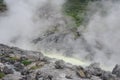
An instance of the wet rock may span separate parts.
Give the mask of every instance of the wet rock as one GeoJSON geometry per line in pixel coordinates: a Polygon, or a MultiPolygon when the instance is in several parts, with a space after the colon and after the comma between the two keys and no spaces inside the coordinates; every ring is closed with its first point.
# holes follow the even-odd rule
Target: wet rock
{"type": "Polygon", "coordinates": [[[116,65],[113,70],[112,73],[116,75],[118,77],[120,77],[120,65],[116,65]]]}

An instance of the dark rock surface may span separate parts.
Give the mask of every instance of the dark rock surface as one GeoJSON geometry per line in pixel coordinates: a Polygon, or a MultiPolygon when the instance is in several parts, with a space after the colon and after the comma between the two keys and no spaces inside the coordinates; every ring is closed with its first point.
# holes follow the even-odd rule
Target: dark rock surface
{"type": "Polygon", "coordinates": [[[118,77],[120,77],[120,65],[116,65],[112,72],[114,74],[118,77]]]}
{"type": "Polygon", "coordinates": [[[23,50],[15,47],[11,47],[1,44],[0,45],[0,74],[1,78],[0,80],[120,80],[120,65],[116,65],[112,72],[106,71],[105,71],[100,68],[98,63],[91,64],[91,65],[85,68],[84,68],[81,66],[76,66],[69,63],[65,63],[65,62],[61,60],[53,59],[46,57],[41,53],[39,52],[23,50]]]}

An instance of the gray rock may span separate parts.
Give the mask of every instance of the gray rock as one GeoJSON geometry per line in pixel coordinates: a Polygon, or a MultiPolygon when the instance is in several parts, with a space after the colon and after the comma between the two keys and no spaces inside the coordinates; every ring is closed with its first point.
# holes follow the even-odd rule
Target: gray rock
{"type": "Polygon", "coordinates": [[[5,66],[3,63],[0,63],[0,71],[4,71],[3,70],[5,66]]]}
{"type": "Polygon", "coordinates": [[[19,80],[21,76],[20,77],[19,73],[15,73],[13,74],[9,74],[5,76],[2,80],[19,80]]]}
{"type": "Polygon", "coordinates": [[[44,75],[39,71],[38,73],[37,71],[36,78],[34,79],[39,80],[52,80],[53,76],[49,74],[44,74],[44,75]]]}
{"type": "Polygon", "coordinates": [[[73,79],[72,73],[71,75],[70,73],[66,75],[65,78],[69,79],[73,79]]]}
{"type": "Polygon", "coordinates": [[[118,77],[120,77],[120,65],[116,65],[113,70],[112,73],[116,75],[118,77]]]}
{"type": "Polygon", "coordinates": [[[65,64],[63,60],[59,60],[55,62],[55,68],[58,69],[63,69],[65,66],[65,64]]]}
{"type": "Polygon", "coordinates": [[[25,69],[21,71],[21,75],[26,75],[30,74],[30,71],[26,69],[25,69]]]}
{"type": "Polygon", "coordinates": [[[23,55],[20,57],[20,61],[27,60],[28,59],[26,55],[23,55]]]}
{"type": "Polygon", "coordinates": [[[43,80],[43,77],[40,75],[42,74],[39,70],[36,74],[35,80],[36,79],[37,80],[42,79],[43,80]]]}
{"type": "Polygon", "coordinates": [[[116,76],[110,72],[106,72],[104,71],[101,76],[101,79],[106,80],[116,80],[116,76]]]}
{"type": "Polygon", "coordinates": [[[77,72],[77,75],[81,78],[87,78],[84,68],[80,66],[78,66],[77,69],[76,74],[77,72]]]}
{"type": "MultiPolygon", "coordinates": [[[[103,80],[99,78],[100,77],[92,76],[90,80],[103,80]]],[[[106,78],[105,80],[107,80],[106,78]]]]}
{"type": "Polygon", "coordinates": [[[13,74],[14,72],[14,71],[6,66],[5,66],[3,70],[4,73],[7,74],[13,74]]]}
{"type": "Polygon", "coordinates": [[[18,71],[22,71],[24,69],[24,65],[19,62],[17,62],[13,65],[15,66],[15,70],[18,71]]]}
{"type": "Polygon", "coordinates": [[[25,75],[27,76],[23,77],[20,79],[18,80],[32,80],[31,76],[29,75],[25,75]]]}
{"type": "Polygon", "coordinates": [[[66,64],[63,60],[59,60],[46,57],[41,53],[39,52],[23,50],[15,47],[11,47],[4,45],[0,44],[0,62],[1,60],[0,68],[1,72],[5,72],[3,73],[8,74],[2,79],[5,80],[120,80],[120,65],[116,65],[112,72],[108,72],[103,70],[100,68],[98,63],[91,64],[91,65],[85,68],[81,67],[82,66],[77,66],[67,63],[66,64]],[[34,65],[30,64],[32,65],[25,66],[21,63],[20,62],[25,60],[29,60],[36,64],[34,65]],[[17,56],[21,59],[14,61],[16,62],[12,62],[8,59],[10,59],[10,57],[15,57],[17,56]],[[33,67],[37,67],[38,66],[43,66],[33,70],[29,68],[33,67]],[[7,64],[12,66],[12,68],[6,67],[4,66],[7,66],[3,64],[7,64]],[[14,74],[12,70],[15,69],[14,72],[14,74]]]}
{"type": "Polygon", "coordinates": [[[9,62],[10,62],[9,58],[4,56],[0,57],[0,62],[4,63],[9,62]]]}
{"type": "Polygon", "coordinates": [[[88,73],[90,78],[91,75],[98,76],[100,77],[104,71],[100,68],[98,63],[94,63],[89,66],[85,68],[87,75],[88,73]]]}

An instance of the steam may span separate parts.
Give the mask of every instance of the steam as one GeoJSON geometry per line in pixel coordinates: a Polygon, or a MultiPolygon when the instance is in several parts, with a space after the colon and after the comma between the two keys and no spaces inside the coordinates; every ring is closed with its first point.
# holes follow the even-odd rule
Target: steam
{"type": "MultiPolygon", "coordinates": [[[[114,2],[110,1],[103,1],[99,3],[102,7],[100,8],[97,7],[95,8],[99,11],[95,12],[95,13],[89,22],[87,26],[86,33],[85,31],[84,36],[87,41],[90,46],[91,44],[91,47],[93,47],[95,53],[93,54],[94,58],[94,60],[105,64],[110,65],[108,66],[114,65],[118,63],[119,65],[120,58],[119,60],[120,45],[119,40],[120,42],[120,27],[119,23],[120,19],[119,17],[120,11],[120,4],[119,6],[120,2],[118,1],[114,2]]],[[[93,7],[96,5],[98,5],[98,3],[94,3],[94,6],[90,6],[93,8],[91,9],[96,9],[94,8],[93,7]]]]}
{"type": "Polygon", "coordinates": [[[28,48],[29,50],[31,43],[32,39],[33,39],[37,36],[42,34],[44,32],[49,28],[51,27],[54,22],[53,20],[54,20],[61,17],[61,6],[64,1],[62,0],[59,1],[55,0],[23,0],[5,0],[6,5],[7,3],[8,10],[3,17],[1,14],[0,23],[0,42],[3,43],[7,44],[12,45],[18,46],[22,48],[28,48]],[[52,13],[47,12],[46,8],[47,9],[49,10],[50,7],[50,10],[52,6],[52,13]],[[46,16],[47,14],[50,19],[44,19],[47,18],[46,16]],[[46,11],[45,13],[43,12],[46,11]]]}
{"type": "Polygon", "coordinates": [[[116,0],[116,2],[111,0],[107,1],[101,0],[103,1],[98,1],[91,3],[90,2],[87,19],[89,18],[89,22],[84,26],[81,25],[76,31],[72,30],[73,27],[74,29],[74,23],[71,19],[64,15],[62,11],[62,5],[63,5],[65,1],[63,0],[4,0],[7,5],[8,9],[4,14],[0,14],[0,43],[2,43],[10,45],[19,47],[25,49],[39,50],[45,52],[51,52],[61,54],[65,56],[68,56],[84,60],[85,61],[95,62],[99,62],[105,65],[113,67],[110,65],[120,64],[120,58],[119,60],[120,52],[120,42],[119,44],[120,38],[120,21],[119,15],[120,13],[120,2],[116,0]],[[78,33],[81,35],[76,35],[78,33]]]}

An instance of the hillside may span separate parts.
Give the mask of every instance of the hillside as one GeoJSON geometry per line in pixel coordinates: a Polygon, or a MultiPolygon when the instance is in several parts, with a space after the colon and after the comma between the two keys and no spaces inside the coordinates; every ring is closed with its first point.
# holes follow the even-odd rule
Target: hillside
{"type": "Polygon", "coordinates": [[[119,80],[120,75],[120,65],[116,65],[112,72],[108,71],[105,71],[100,68],[98,63],[91,64],[91,65],[84,68],[81,66],[76,66],[69,63],[63,62],[65,61],[49,58],[45,56],[40,52],[30,51],[20,49],[16,47],[10,47],[6,45],[2,44],[0,44],[0,80],[119,80]]]}
{"type": "Polygon", "coordinates": [[[118,16],[120,13],[120,0],[0,0],[0,80],[120,80],[120,40],[120,16],[118,16]]]}

